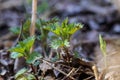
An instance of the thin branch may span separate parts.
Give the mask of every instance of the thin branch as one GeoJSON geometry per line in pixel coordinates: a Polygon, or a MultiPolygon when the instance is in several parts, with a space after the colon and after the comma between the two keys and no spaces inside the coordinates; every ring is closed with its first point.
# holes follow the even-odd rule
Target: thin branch
{"type": "Polygon", "coordinates": [[[67,77],[71,75],[75,70],[75,68],[73,68],[67,75],[67,77]]]}

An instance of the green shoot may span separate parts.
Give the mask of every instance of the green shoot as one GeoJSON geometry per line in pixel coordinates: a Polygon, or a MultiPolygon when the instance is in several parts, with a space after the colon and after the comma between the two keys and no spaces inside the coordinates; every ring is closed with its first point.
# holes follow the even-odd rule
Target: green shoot
{"type": "Polygon", "coordinates": [[[69,44],[70,38],[75,32],[83,27],[84,26],[80,24],[76,24],[72,23],[68,24],[68,18],[66,18],[61,24],[57,23],[53,24],[55,25],[50,26],[46,26],[43,28],[53,33],[57,36],[59,36],[55,39],[57,40],[52,41],[51,46],[51,47],[55,49],[56,48],[57,50],[57,48],[62,46],[69,47],[69,44]]]}
{"type": "Polygon", "coordinates": [[[104,41],[101,35],[99,35],[99,38],[100,48],[103,54],[105,63],[105,68],[107,68],[107,56],[106,58],[107,54],[106,49],[106,44],[105,39],[104,41]]]}
{"type": "Polygon", "coordinates": [[[33,45],[35,40],[35,37],[28,37],[28,38],[22,41],[21,41],[14,47],[9,50],[10,51],[12,52],[11,57],[12,58],[17,59],[15,58],[24,57],[26,60],[28,64],[29,62],[29,64],[34,62],[34,61],[37,57],[41,57],[40,56],[38,53],[34,52],[33,51],[30,55],[30,49],[33,45]]]}

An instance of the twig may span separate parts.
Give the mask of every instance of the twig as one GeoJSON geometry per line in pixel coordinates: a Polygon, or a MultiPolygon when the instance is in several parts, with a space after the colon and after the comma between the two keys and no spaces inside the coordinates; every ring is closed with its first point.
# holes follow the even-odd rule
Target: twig
{"type": "Polygon", "coordinates": [[[96,80],[100,80],[99,79],[98,75],[99,77],[98,72],[96,65],[95,64],[92,68],[94,72],[95,78],[96,80]]]}
{"type": "MultiPolygon", "coordinates": [[[[73,72],[74,74],[75,68],[72,68],[72,69],[67,75],[64,79],[63,77],[63,80],[66,80],[67,76],[68,78],[73,72]]],[[[73,80],[75,80],[74,78],[73,80]]]]}
{"type": "Polygon", "coordinates": [[[74,73],[77,73],[82,67],[81,66],[76,70],[75,71],[74,73]]]}
{"type": "Polygon", "coordinates": [[[71,75],[75,70],[75,68],[71,68],[73,69],[67,74],[67,77],[71,75]]]}
{"type": "Polygon", "coordinates": [[[72,79],[73,80],[74,80],[76,79],[71,76],[68,76],[69,75],[56,67],[52,66],[47,60],[42,59],[45,63],[46,61],[46,65],[47,64],[53,68],[66,76],[67,76],[72,79]]]}

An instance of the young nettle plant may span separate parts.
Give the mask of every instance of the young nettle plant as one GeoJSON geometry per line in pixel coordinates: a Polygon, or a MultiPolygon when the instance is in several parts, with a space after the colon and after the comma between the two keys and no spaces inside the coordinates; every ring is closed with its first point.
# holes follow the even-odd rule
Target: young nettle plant
{"type": "Polygon", "coordinates": [[[18,42],[18,44],[14,47],[9,50],[12,52],[11,57],[12,58],[16,59],[15,58],[23,57],[27,60],[25,61],[30,64],[34,62],[32,61],[34,61],[36,57],[40,57],[40,54],[36,52],[34,52],[30,53],[30,48],[33,46],[35,39],[34,35],[33,37],[29,37],[26,39],[22,41],[18,42]]]}
{"type": "Polygon", "coordinates": [[[75,32],[83,27],[83,25],[79,24],[72,23],[68,24],[68,18],[66,18],[61,24],[57,23],[52,26],[46,26],[43,28],[49,31],[50,31],[56,35],[56,37],[53,41],[52,39],[51,46],[53,49],[58,49],[59,47],[64,55],[64,57],[66,57],[65,61],[66,60],[69,61],[70,60],[69,57],[70,59],[70,54],[68,48],[69,46],[70,48],[70,39],[71,37],[75,32]]]}
{"type": "Polygon", "coordinates": [[[107,56],[106,47],[106,43],[104,39],[103,39],[101,35],[99,35],[99,38],[100,48],[102,52],[104,57],[105,67],[106,69],[107,67],[107,56]]]}
{"type": "MultiPolygon", "coordinates": [[[[12,52],[11,54],[11,58],[17,59],[16,58],[24,57],[26,59],[26,63],[30,65],[36,65],[34,63],[35,61],[38,57],[41,58],[43,57],[38,53],[33,51],[34,52],[30,53],[30,48],[33,46],[35,39],[34,35],[33,37],[29,37],[26,39],[22,41],[19,41],[17,45],[14,47],[8,50],[12,52]]],[[[35,76],[34,75],[36,74],[32,74],[30,73],[26,74],[26,72],[29,70],[25,68],[23,69],[22,69],[16,73],[18,74],[15,75],[15,79],[17,80],[21,80],[19,79],[24,80],[30,80],[31,77],[33,79],[31,80],[35,80],[35,76]]]]}

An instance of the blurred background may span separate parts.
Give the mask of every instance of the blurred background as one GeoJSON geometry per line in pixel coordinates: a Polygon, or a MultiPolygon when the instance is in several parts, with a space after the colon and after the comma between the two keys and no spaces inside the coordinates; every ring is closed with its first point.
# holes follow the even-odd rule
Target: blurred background
{"type": "MultiPolygon", "coordinates": [[[[71,22],[77,23],[81,23],[84,25],[83,29],[76,32],[72,39],[73,45],[75,49],[73,50],[76,50],[81,53],[82,52],[81,56],[85,58],[90,60],[93,58],[89,56],[94,50],[95,45],[96,47],[96,42],[98,42],[98,34],[102,34],[105,39],[108,40],[115,39],[119,39],[120,37],[120,16],[119,9],[120,11],[119,2],[120,0],[38,0],[38,4],[37,17],[43,19],[48,20],[52,18],[57,17],[61,20],[65,19],[67,16],[69,19],[69,23],[73,23],[71,22]]],[[[0,0],[0,49],[2,49],[5,47],[11,47],[11,46],[13,42],[11,38],[11,34],[9,29],[12,27],[20,27],[21,25],[21,20],[25,20],[31,17],[31,10],[32,0],[0,0]]]]}
{"type": "MultiPolygon", "coordinates": [[[[112,54],[116,54],[113,56],[114,55],[109,56],[109,60],[108,60],[110,65],[119,65],[120,63],[120,57],[119,59],[120,53],[120,6],[120,0],[38,0],[37,19],[49,20],[55,17],[56,17],[61,21],[68,17],[69,21],[69,23],[81,23],[85,26],[82,29],[77,31],[73,36],[71,40],[72,48],[73,51],[79,54],[76,56],[81,58],[87,61],[92,61],[96,62],[99,66],[103,67],[103,61],[101,61],[103,57],[100,50],[99,45],[99,40],[98,38],[100,33],[102,35],[104,39],[109,45],[107,45],[107,53],[112,54]],[[100,64],[99,60],[100,61],[102,62],[100,64]],[[97,57],[98,61],[96,59],[97,57]]],[[[32,0],[0,0],[0,76],[1,75],[5,76],[5,77],[10,80],[14,80],[13,79],[9,77],[14,75],[13,67],[14,65],[14,60],[10,58],[10,53],[5,50],[7,50],[11,47],[15,45],[17,41],[18,35],[14,34],[20,32],[20,28],[23,24],[26,21],[31,18],[31,13],[32,9],[31,8],[32,4],[32,0]]],[[[39,43],[37,43],[37,47],[34,49],[40,51],[41,49],[39,43]]],[[[30,20],[27,24],[28,28],[30,27],[30,20]]],[[[23,66],[24,64],[20,62],[18,62],[18,64],[23,66]]],[[[0,77],[0,80],[4,80],[1,77],[1,76],[0,77]]],[[[41,33],[36,33],[39,34],[41,33]]]]}

